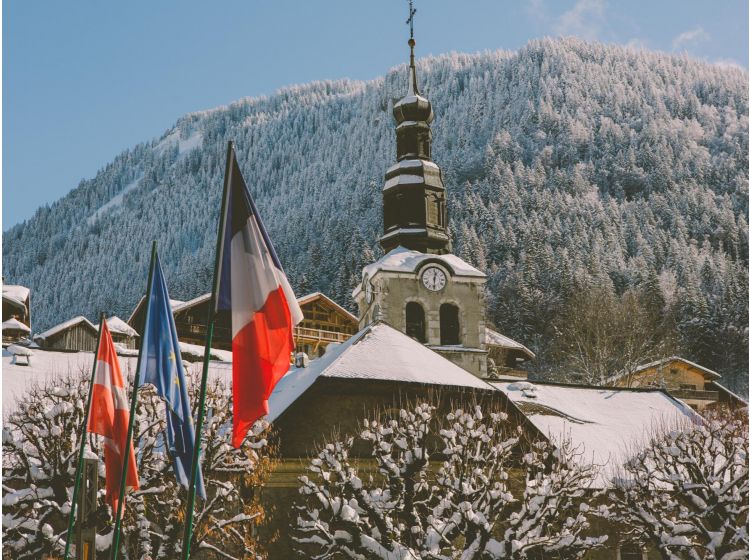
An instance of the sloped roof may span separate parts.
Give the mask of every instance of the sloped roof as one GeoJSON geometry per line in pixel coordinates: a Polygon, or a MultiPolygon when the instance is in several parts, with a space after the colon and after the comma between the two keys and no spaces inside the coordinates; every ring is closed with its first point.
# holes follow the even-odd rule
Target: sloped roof
{"type": "MultiPolygon", "coordinates": [[[[134,308],[133,311],[127,321],[130,324],[139,310],[145,299],[145,296],[142,296],[134,308]]],[[[170,299],[170,305],[174,313],[176,307],[177,308],[187,302],[179,300],[170,299]]]]}
{"type": "Polygon", "coordinates": [[[344,315],[355,323],[359,322],[358,321],[357,317],[330,298],[321,292],[315,292],[301,297],[297,298],[298,304],[302,306],[318,299],[321,299],[329,304],[339,312],[344,315]]]}
{"type": "Polygon", "coordinates": [[[30,289],[24,286],[18,285],[2,285],[2,296],[14,300],[19,303],[24,304],[28,298],[30,293],[30,289]]]}
{"type": "Polygon", "coordinates": [[[581,447],[581,462],[604,465],[598,481],[599,486],[606,485],[606,481],[617,472],[638,447],[647,441],[651,433],[664,427],[694,421],[698,416],[690,408],[661,390],[655,389],[651,390],[567,385],[522,381],[510,382],[491,382],[494,386],[505,394],[529,419],[540,432],[552,440],[569,438],[573,444],[581,447]]]}
{"type": "Polygon", "coordinates": [[[269,420],[274,421],[321,377],[389,381],[490,390],[494,390],[492,386],[384,322],[376,322],[361,330],[341,345],[331,345],[324,356],[312,361],[307,368],[291,368],[276,386],[269,400],[269,420]]]}
{"type": "Polygon", "coordinates": [[[679,356],[672,356],[638,366],[633,372],[628,374],[627,372],[616,374],[610,377],[605,381],[608,383],[613,383],[628,375],[634,375],[645,370],[662,366],[674,361],[678,361],[698,370],[710,379],[717,379],[721,377],[719,373],[679,356]]]}
{"type": "Polygon", "coordinates": [[[14,318],[4,321],[1,326],[3,330],[9,329],[10,330],[20,330],[26,332],[31,332],[31,330],[28,326],[14,318]]]}
{"type": "Polygon", "coordinates": [[[531,359],[535,359],[535,354],[522,344],[489,328],[485,328],[485,341],[486,345],[521,351],[531,359]]]}
{"type": "Polygon", "coordinates": [[[171,300],[173,314],[195,306],[206,302],[210,300],[211,293],[206,293],[185,302],[178,302],[175,300],[171,300]]]}
{"type": "Polygon", "coordinates": [[[115,333],[124,334],[128,336],[135,337],[139,336],[136,330],[134,329],[123,320],[116,316],[112,316],[106,320],[108,327],[110,331],[115,333]]]}
{"type": "Polygon", "coordinates": [[[83,316],[77,316],[69,320],[59,324],[44,332],[35,336],[33,340],[46,339],[66,330],[80,323],[83,323],[95,331],[98,329],[95,326],[83,316]]]}
{"type": "Polygon", "coordinates": [[[371,277],[380,271],[409,272],[414,272],[426,261],[435,262],[442,264],[452,271],[454,276],[486,278],[484,273],[464,261],[457,256],[452,254],[439,255],[422,253],[398,246],[373,263],[364,267],[362,272],[363,278],[366,276],[371,277]]]}

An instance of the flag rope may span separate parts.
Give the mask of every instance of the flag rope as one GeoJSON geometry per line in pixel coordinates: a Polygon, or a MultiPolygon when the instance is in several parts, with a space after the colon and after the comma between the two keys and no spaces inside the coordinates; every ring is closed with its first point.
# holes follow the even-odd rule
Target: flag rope
{"type": "Polygon", "coordinates": [[[223,237],[225,232],[228,191],[231,181],[232,165],[234,156],[233,143],[230,139],[228,147],[225,174],[218,230],[212,291],[209,310],[200,392],[193,454],[183,537],[182,560],[189,560],[192,537],[196,480],[201,449],[201,439],[205,408],[205,402],[211,346],[216,315],[216,301],[219,279],[218,269],[219,270],[223,237]]]}
{"type": "Polygon", "coordinates": [[[81,434],[81,442],[79,448],[75,482],[69,516],[68,523],[64,556],[64,560],[68,560],[70,551],[71,538],[75,517],[78,495],[80,487],[82,472],[82,463],[85,449],[87,429],[92,397],[93,389],[97,367],[99,350],[101,341],[102,331],[102,324],[105,320],[105,312],[100,313],[100,323],[96,346],[94,354],[94,359],[85,410],[81,434]]]}
{"type": "MultiPolygon", "coordinates": [[[[112,560],[117,560],[119,554],[121,525],[124,502],[124,498],[128,468],[130,450],[134,427],[134,421],[140,377],[141,356],[143,349],[143,343],[139,352],[134,381],[133,383],[127,437],[123,452],[123,462],[115,522],[112,551],[111,556],[112,560]]],[[[146,292],[146,298],[150,294],[156,260],[156,241],[153,240],[150,266],[146,292]]],[[[147,301],[145,321],[144,325],[148,323],[150,308],[147,301]]]]}

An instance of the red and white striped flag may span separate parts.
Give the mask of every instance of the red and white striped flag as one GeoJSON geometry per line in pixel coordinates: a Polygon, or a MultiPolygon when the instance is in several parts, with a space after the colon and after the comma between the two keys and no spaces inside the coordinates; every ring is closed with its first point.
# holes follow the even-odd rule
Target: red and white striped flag
{"type": "MultiPolygon", "coordinates": [[[[97,359],[96,374],[92,393],[91,406],[87,431],[104,437],[104,452],[106,475],[106,498],[116,512],[119,495],[119,488],[122,474],[123,458],[128,429],[129,419],[128,401],[116,352],[106,321],[101,321],[101,332],[99,349],[97,359]]],[[[135,455],[131,440],[126,485],[136,490],[139,486],[135,455]]]]}
{"type": "Polygon", "coordinates": [[[253,423],[268,412],[268,399],[276,383],[289,370],[291,353],[294,348],[293,329],[303,318],[301,310],[236,162],[233,149],[230,144],[226,199],[224,209],[225,228],[221,233],[218,278],[217,310],[231,310],[233,366],[233,445],[239,448],[253,423]]]}

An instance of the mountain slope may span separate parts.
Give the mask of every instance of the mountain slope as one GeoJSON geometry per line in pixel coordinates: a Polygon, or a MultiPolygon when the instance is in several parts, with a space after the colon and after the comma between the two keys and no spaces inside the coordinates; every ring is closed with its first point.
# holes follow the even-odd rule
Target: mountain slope
{"type": "MultiPolygon", "coordinates": [[[[566,39],[534,41],[516,53],[453,54],[419,61],[420,84],[435,106],[433,155],[444,171],[455,252],[490,273],[490,318],[506,333],[540,350],[574,285],[606,281],[616,292],[655,281],[676,321],[683,353],[714,369],[733,372],[731,385],[737,388],[747,363],[747,200],[748,107],[747,74],[684,58],[566,39]]],[[[127,316],[144,289],[150,241],[156,238],[174,298],[186,299],[209,289],[217,216],[227,139],[235,139],[239,161],[297,292],[319,289],[347,305],[361,267],[378,253],[383,172],[395,159],[395,133],[389,107],[405,90],[404,67],[371,82],[336,81],[287,88],[270,97],[242,100],[229,106],[185,116],[160,139],[130,149],[53,205],[41,208],[33,218],[4,232],[3,261],[6,280],[31,286],[35,332],[80,312],[93,319],[100,310],[127,316]]]]}

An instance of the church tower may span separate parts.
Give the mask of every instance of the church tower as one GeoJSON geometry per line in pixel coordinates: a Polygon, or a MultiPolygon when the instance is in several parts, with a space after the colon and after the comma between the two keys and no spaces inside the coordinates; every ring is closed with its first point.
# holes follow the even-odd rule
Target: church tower
{"type": "MultiPolygon", "coordinates": [[[[419,90],[414,59],[415,43],[411,29],[407,94],[394,105],[393,112],[396,123],[396,163],[387,170],[383,190],[384,231],[379,243],[387,254],[362,270],[362,282],[352,294],[359,307],[359,327],[363,328],[377,319],[385,321],[478,377],[487,377],[487,351],[485,345],[485,274],[451,253],[451,245],[447,230],[446,192],[440,168],[432,161],[430,124],[433,119],[432,104],[419,90]]],[[[410,7],[409,24],[413,23],[414,10],[410,7]]]]}
{"type": "Polygon", "coordinates": [[[397,163],[386,171],[383,192],[383,206],[384,232],[380,239],[381,246],[387,252],[399,246],[426,253],[441,254],[450,252],[450,242],[447,232],[446,194],[440,168],[432,161],[431,152],[432,138],[430,124],[434,117],[430,101],[419,93],[414,57],[415,40],[411,37],[408,42],[410,49],[410,61],[407,94],[394,105],[393,112],[396,123],[396,147],[397,163]]]}

